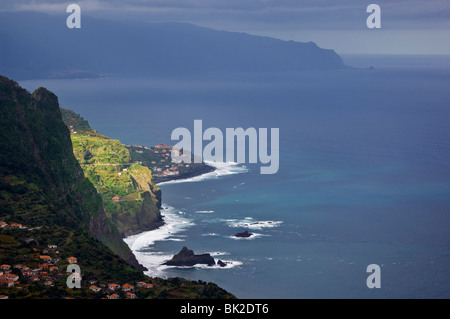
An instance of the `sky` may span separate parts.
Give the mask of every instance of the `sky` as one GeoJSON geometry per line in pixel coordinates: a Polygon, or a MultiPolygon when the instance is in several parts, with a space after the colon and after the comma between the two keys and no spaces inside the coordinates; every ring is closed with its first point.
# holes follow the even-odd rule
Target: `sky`
{"type": "Polygon", "coordinates": [[[81,14],[128,23],[135,21],[160,22],[185,22],[221,30],[234,31],[304,42],[313,41],[323,48],[333,49],[340,54],[450,54],[450,0],[444,0],[269,0],[78,0],[67,1],[55,0],[0,0],[0,11],[35,11],[53,14],[66,14],[68,4],[75,3],[81,7],[81,14]],[[365,23],[370,13],[366,12],[367,6],[373,3],[381,7],[381,29],[369,29],[365,23]]]}

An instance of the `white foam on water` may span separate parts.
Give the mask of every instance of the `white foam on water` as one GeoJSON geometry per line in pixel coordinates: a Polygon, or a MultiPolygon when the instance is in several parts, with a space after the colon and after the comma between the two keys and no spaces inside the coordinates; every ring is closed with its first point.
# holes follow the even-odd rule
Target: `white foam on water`
{"type": "Polygon", "coordinates": [[[246,217],[242,219],[225,219],[224,221],[228,223],[229,227],[253,229],[260,230],[264,228],[274,228],[279,226],[284,222],[282,221],[271,221],[273,220],[261,221],[255,220],[251,217],[246,217]]]}
{"type": "Polygon", "coordinates": [[[173,268],[184,269],[206,269],[211,270],[226,269],[230,269],[239,266],[241,266],[243,263],[239,261],[234,260],[230,260],[220,259],[225,265],[223,267],[217,264],[217,259],[215,265],[209,266],[205,264],[197,264],[193,266],[170,266],[164,265],[158,268],[159,269],[157,270],[162,272],[167,269],[173,268]]]}
{"type": "Polygon", "coordinates": [[[198,176],[190,177],[192,178],[174,180],[158,183],[158,186],[168,184],[180,183],[189,182],[197,182],[206,180],[215,179],[225,176],[230,175],[245,173],[249,171],[247,167],[244,165],[233,162],[216,162],[204,161],[204,163],[215,168],[215,170],[198,176]]]}
{"type": "Polygon", "coordinates": [[[206,237],[207,236],[219,236],[219,234],[215,233],[205,233],[207,234],[203,234],[201,235],[206,237]]]}
{"type": "Polygon", "coordinates": [[[200,214],[208,214],[216,212],[212,210],[198,210],[200,211],[195,211],[195,213],[200,214]]]}
{"type": "Polygon", "coordinates": [[[127,237],[124,240],[128,245],[133,252],[138,252],[142,249],[146,249],[153,245],[156,241],[171,240],[178,240],[180,239],[175,237],[181,237],[177,234],[183,231],[188,227],[194,225],[194,223],[180,215],[178,211],[174,208],[169,206],[165,206],[163,211],[164,225],[154,230],[147,231],[139,234],[127,237]]]}

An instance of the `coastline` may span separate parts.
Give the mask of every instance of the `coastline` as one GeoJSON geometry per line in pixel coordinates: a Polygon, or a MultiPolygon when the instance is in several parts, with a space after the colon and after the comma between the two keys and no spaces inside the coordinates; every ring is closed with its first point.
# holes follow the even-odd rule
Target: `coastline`
{"type": "Polygon", "coordinates": [[[204,173],[192,176],[187,178],[181,177],[177,178],[173,178],[167,181],[162,181],[156,184],[159,186],[172,183],[198,182],[208,179],[213,179],[228,175],[232,175],[247,172],[248,170],[246,166],[239,166],[240,164],[233,162],[214,162],[204,161],[205,165],[212,168],[212,170],[204,173]]]}
{"type": "Polygon", "coordinates": [[[158,185],[162,183],[168,182],[176,180],[185,180],[196,177],[213,172],[217,169],[213,166],[209,165],[205,163],[205,164],[197,168],[192,168],[189,172],[182,174],[162,177],[156,176],[153,177],[153,181],[158,185]]]}
{"type": "MultiPolygon", "coordinates": [[[[174,254],[169,254],[159,251],[155,251],[150,247],[157,241],[184,241],[184,235],[178,234],[186,228],[192,225],[192,222],[184,216],[184,212],[163,202],[162,206],[163,224],[156,228],[148,230],[123,238],[124,242],[129,246],[139,263],[148,269],[147,273],[151,273],[154,276],[164,277],[164,269],[175,267],[162,265],[163,262],[172,258],[174,254]]],[[[224,176],[244,173],[248,171],[247,167],[233,162],[225,163],[205,162],[206,165],[211,168],[208,172],[192,176],[188,178],[172,178],[168,181],[158,182],[158,186],[174,183],[180,183],[199,182],[205,180],[220,178],[224,176]]],[[[228,263],[226,267],[214,266],[209,268],[220,269],[228,269],[241,264],[239,261],[227,260],[223,260],[228,263]]],[[[210,252],[213,257],[221,256],[221,252],[210,252]]]]}

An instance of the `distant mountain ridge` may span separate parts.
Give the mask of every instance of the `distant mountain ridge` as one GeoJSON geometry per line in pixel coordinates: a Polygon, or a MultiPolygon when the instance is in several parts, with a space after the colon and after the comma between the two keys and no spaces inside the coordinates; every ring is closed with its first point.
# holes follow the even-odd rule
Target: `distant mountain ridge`
{"type": "Polygon", "coordinates": [[[0,13],[0,73],[19,80],[34,78],[51,78],[94,77],[103,74],[182,74],[220,72],[258,72],[291,71],[315,69],[339,69],[345,67],[341,57],[332,50],[321,49],[314,42],[301,42],[287,41],[235,32],[219,31],[189,24],[175,23],[152,23],[131,25],[93,18],[82,15],[82,29],[68,29],[66,25],[66,15],[56,16],[30,12],[0,13]]]}

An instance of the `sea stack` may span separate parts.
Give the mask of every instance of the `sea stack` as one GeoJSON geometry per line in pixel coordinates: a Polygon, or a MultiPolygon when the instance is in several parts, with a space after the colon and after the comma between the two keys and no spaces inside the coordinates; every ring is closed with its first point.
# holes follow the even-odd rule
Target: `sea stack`
{"type": "Polygon", "coordinates": [[[252,236],[253,234],[247,232],[249,231],[245,230],[244,232],[238,233],[233,236],[237,237],[241,237],[246,238],[252,236]]]}
{"type": "Polygon", "coordinates": [[[205,264],[209,266],[215,265],[215,261],[213,257],[209,254],[195,255],[193,251],[184,246],[178,254],[174,255],[172,259],[162,264],[164,265],[177,266],[193,266],[197,264],[205,264]]]}

